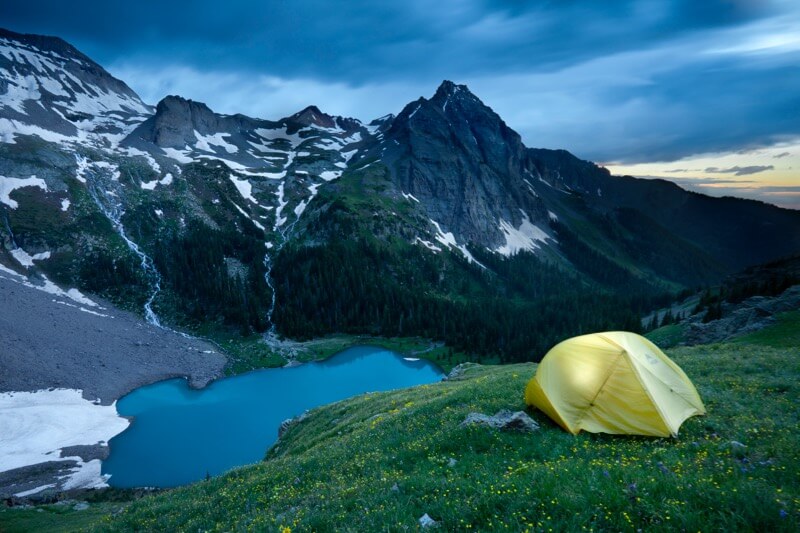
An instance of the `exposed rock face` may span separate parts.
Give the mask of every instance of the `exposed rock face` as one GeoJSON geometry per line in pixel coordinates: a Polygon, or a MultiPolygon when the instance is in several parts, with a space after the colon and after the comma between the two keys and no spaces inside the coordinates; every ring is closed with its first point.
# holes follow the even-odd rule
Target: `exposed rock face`
{"type": "Polygon", "coordinates": [[[508,410],[501,410],[493,416],[489,416],[481,413],[469,413],[460,426],[465,427],[476,425],[481,425],[500,430],[509,431],[532,432],[539,429],[539,425],[523,411],[512,412],[508,410]]]}
{"type": "Polygon", "coordinates": [[[539,178],[533,174],[519,135],[508,127],[498,115],[471,93],[466,86],[444,81],[431,99],[422,98],[407,105],[393,121],[381,146],[382,159],[392,171],[393,179],[401,190],[416,197],[424,207],[429,217],[439,223],[444,231],[454,233],[460,242],[470,242],[493,249],[505,244],[500,219],[515,228],[520,227],[526,218],[543,228],[548,225],[547,210],[534,189],[533,182],[539,178]]]}
{"type": "Polygon", "coordinates": [[[250,127],[254,126],[255,120],[240,116],[230,117],[216,114],[203,103],[185,99],[179,96],[167,96],[158,103],[155,114],[136,129],[130,137],[152,142],[160,147],[170,147],[180,149],[197,142],[196,132],[201,135],[213,135],[219,132],[234,132],[241,128],[243,122],[247,122],[250,127]]]}
{"type": "Polygon", "coordinates": [[[723,318],[706,323],[701,322],[702,318],[700,314],[691,317],[685,326],[684,336],[686,344],[691,345],[718,342],[757,331],[775,322],[774,314],[800,309],[800,285],[795,285],[774,298],[759,296],[752,297],[734,306],[728,304],[723,307],[723,318]]]}

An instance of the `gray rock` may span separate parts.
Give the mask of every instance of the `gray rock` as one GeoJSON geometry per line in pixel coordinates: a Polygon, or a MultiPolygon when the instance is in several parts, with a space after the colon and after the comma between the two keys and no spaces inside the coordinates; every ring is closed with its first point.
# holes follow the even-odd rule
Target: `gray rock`
{"type": "Polygon", "coordinates": [[[300,415],[296,417],[284,420],[280,425],[278,431],[278,439],[281,439],[290,429],[298,424],[304,420],[308,417],[308,412],[305,412],[300,415]]]}
{"type": "Polygon", "coordinates": [[[420,517],[418,521],[420,525],[420,527],[424,529],[429,528],[438,527],[438,522],[433,519],[426,513],[421,517],[420,517]]]}
{"type": "Polygon", "coordinates": [[[450,458],[448,462],[448,466],[451,468],[455,467],[457,463],[457,460],[453,458],[450,458]]]}
{"type": "Polygon", "coordinates": [[[532,432],[539,429],[539,425],[523,411],[512,412],[508,410],[501,410],[493,416],[486,415],[481,413],[469,413],[465,419],[460,425],[460,427],[466,427],[476,425],[481,425],[500,430],[511,431],[532,432]]]}
{"type": "Polygon", "coordinates": [[[95,444],[93,445],[78,445],[65,447],[60,450],[60,457],[65,458],[78,456],[85,462],[86,462],[96,459],[103,460],[107,459],[110,450],[106,444],[95,444]]]}
{"type": "Polygon", "coordinates": [[[77,502],[72,508],[73,510],[78,511],[83,511],[88,509],[90,505],[86,502],[77,502]]]}
{"type": "Polygon", "coordinates": [[[447,376],[442,379],[444,381],[458,379],[462,377],[469,369],[474,368],[480,366],[479,364],[471,362],[466,362],[458,365],[453,368],[447,376]]]}

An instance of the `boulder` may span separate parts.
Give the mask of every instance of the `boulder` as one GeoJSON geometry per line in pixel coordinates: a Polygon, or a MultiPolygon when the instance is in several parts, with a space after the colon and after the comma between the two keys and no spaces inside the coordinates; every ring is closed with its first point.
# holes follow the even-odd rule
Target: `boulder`
{"type": "Polygon", "coordinates": [[[493,416],[486,415],[481,413],[469,413],[465,419],[460,425],[460,427],[466,427],[476,425],[481,425],[490,427],[494,429],[509,431],[532,432],[539,429],[539,425],[528,415],[522,411],[512,412],[508,410],[500,410],[493,416]]]}

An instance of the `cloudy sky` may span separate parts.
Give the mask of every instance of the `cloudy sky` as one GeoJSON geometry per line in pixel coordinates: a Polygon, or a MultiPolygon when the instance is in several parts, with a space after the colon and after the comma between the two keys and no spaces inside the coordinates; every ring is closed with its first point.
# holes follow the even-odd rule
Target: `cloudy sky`
{"type": "Polygon", "coordinates": [[[379,1],[375,0],[197,0],[193,2],[62,0],[4,0],[0,5],[0,24],[11,30],[62,36],[125,81],[150,104],[171,93],[206,102],[216,111],[268,118],[283,117],[313,103],[328,112],[368,120],[401,109],[410,100],[431,95],[443,78],[466,84],[520,133],[528,146],[566,149],[609,167],[616,174],[663,177],[708,194],[745,196],[800,210],[800,3],[796,0],[436,0],[379,1]]]}

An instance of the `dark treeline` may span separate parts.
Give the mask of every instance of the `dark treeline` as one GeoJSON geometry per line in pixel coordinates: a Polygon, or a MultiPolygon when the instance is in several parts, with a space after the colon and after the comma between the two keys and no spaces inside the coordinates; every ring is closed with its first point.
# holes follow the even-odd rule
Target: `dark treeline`
{"type": "Polygon", "coordinates": [[[265,280],[266,271],[263,264],[265,250],[263,243],[239,232],[214,230],[199,222],[191,222],[184,231],[161,236],[154,244],[154,262],[162,276],[164,289],[177,295],[170,303],[178,313],[195,322],[209,322],[238,327],[245,336],[254,331],[263,331],[268,327],[267,314],[271,299],[271,294],[265,280]],[[232,273],[229,263],[232,259],[237,261],[232,273]]]}
{"type": "Polygon", "coordinates": [[[113,251],[97,248],[81,258],[79,268],[80,286],[88,291],[102,296],[122,305],[130,303],[137,307],[143,305],[146,300],[150,282],[133,256],[125,248],[121,249],[122,253],[113,253],[113,251]]]}
{"type": "Polygon", "coordinates": [[[693,310],[692,314],[704,312],[703,322],[708,322],[722,317],[722,302],[736,304],[754,296],[777,296],[793,285],[800,284],[800,256],[794,256],[785,259],[749,268],[743,272],[728,278],[719,286],[703,290],[698,303],[693,310]]]}
{"type": "Polygon", "coordinates": [[[334,332],[365,333],[387,336],[414,335],[443,340],[453,348],[471,353],[498,356],[503,362],[537,360],[555,343],[569,336],[594,331],[612,329],[639,330],[639,319],[629,300],[581,282],[576,277],[536,259],[532,254],[519,254],[507,260],[475,251],[476,258],[488,267],[485,271],[420,250],[412,246],[393,246],[364,239],[338,239],[319,247],[287,246],[277,258],[273,272],[277,293],[276,322],[280,333],[294,338],[305,339],[334,332]]]}

